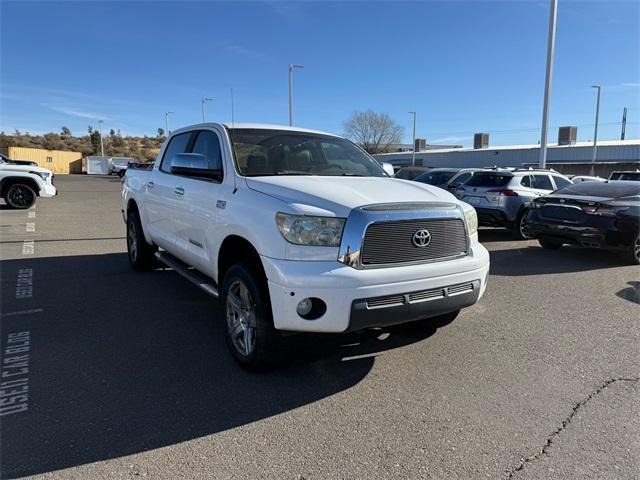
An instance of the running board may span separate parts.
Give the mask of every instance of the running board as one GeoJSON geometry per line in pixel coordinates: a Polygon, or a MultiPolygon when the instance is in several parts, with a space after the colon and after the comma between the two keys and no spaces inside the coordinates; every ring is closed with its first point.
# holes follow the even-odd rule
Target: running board
{"type": "Polygon", "coordinates": [[[171,268],[176,272],[197,286],[202,290],[215,298],[219,298],[219,293],[218,289],[210,278],[192,268],[177,258],[166,252],[162,251],[163,252],[156,252],[155,257],[162,263],[171,268]]]}

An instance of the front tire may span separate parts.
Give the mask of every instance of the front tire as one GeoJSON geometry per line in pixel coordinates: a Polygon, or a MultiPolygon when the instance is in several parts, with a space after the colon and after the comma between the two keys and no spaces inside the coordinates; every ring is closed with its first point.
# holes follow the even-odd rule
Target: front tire
{"type": "Polygon", "coordinates": [[[15,183],[7,188],[4,195],[4,199],[8,206],[14,209],[27,209],[33,206],[36,202],[37,195],[31,187],[25,184],[15,183]]]}
{"type": "Polygon", "coordinates": [[[260,278],[260,274],[246,264],[240,263],[232,266],[225,275],[222,286],[222,303],[225,311],[226,329],[226,340],[229,350],[236,361],[243,369],[254,372],[267,370],[278,364],[282,353],[282,335],[274,328],[271,307],[266,279],[260,278]]]}
{"type": "Polygon", "coordinates": [[[539,238],[538,241],[541,246],[546,249],[552,250],[556,250],[560,249],[563,245],[563,242],[557,240],[546,238],[542,237],[544,238],[539,238]]]}
{"type": "Polygon", "coordinates": [[[640,234],[637,234],[634,240],[631,244],[627,249],[624,256],[626,261],[632,265],[640,265],[640,234]]]}
{"type": "Polygon", "coordinates": [[[157,247],[150,245],[146,242],[138,212],[134,210],[129,212],[127,219],[127,250],[130,263],[133,269],[139,271],[151,271],[155,263],[155,254],[157,247]]]}

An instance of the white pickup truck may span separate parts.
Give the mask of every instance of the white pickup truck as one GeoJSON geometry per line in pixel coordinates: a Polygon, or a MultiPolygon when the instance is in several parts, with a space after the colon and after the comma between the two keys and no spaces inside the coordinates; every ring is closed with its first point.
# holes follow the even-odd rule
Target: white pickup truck
{"type": "Polygon", "coordinates": [[[53,183],[54,176],[51,170],[37,166],[34,162],[12,160],[0,153],[0,195],[5,201],[10,208],[19,209],[28,209],[36,203],[37,197],[41,197],[48,198],[53,197],[58,193],[53,183]]]}
{"type": "Polygon", "coordinates": [[[489,267],[489,254],[478,242],[476,210],[442,189],[423,184],[391,178],[374,159],[350,141],[327,133],[291,127],[249,124],[228,125],[207,123],[176,130],[165,142],[151,171],[130,170],[125,177],[122,196],[129,258],[135,270],[151,270],[158,259],[210,294],[221,299],[225,312],[227,344],[236,360],[247,370],[260,370],[273,364],[281,350],[282,331],[341,332],[441,317],[452,320],[462,308],[475,304],[485,291],[489,267]]]}

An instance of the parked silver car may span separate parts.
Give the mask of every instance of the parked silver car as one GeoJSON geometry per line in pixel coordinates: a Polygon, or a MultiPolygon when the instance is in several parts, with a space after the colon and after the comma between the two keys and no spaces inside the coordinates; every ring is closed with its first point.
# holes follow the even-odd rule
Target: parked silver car
{"type": "Polygon", "coordinates": [[[526,216],[526,208],[528,203],[540,196],[546,195],[557,189],[572,183],[568,178],[552,170],[514,169],[493,169],[493,170],[477,172],[462,186],[455,191],[456,197],[475,207],[479,218],[479,224],[485,226],[505,227],[512,230],[515,237],[521,239],[530,238],[523,229],[523,220],[526,216]]]}

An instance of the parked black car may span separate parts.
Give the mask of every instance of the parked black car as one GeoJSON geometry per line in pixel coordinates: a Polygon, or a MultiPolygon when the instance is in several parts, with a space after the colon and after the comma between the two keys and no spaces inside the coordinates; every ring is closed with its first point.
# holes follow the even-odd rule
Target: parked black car
{"type": "Polygon", "coordinates": [[[632,181],[608,181],[604,182],[586,182],[569,185],[543,197],[538,198],[529,204],[529,211],[524,225],[529,234],[537,237],[541,246],[548,249],[558,249],[564,244],[572,244],[587,247],[609,249],[619,251],[632,264],[640,264],[640,183],[632,181]]]}
{"type": "Polygon", "coordinates": [[[406,180],[413,180],[413,179],[429,170],[432,167],[424,166],[410,166],[408,167],[404,167],[397,171],[393,177],[406,180]]]}

